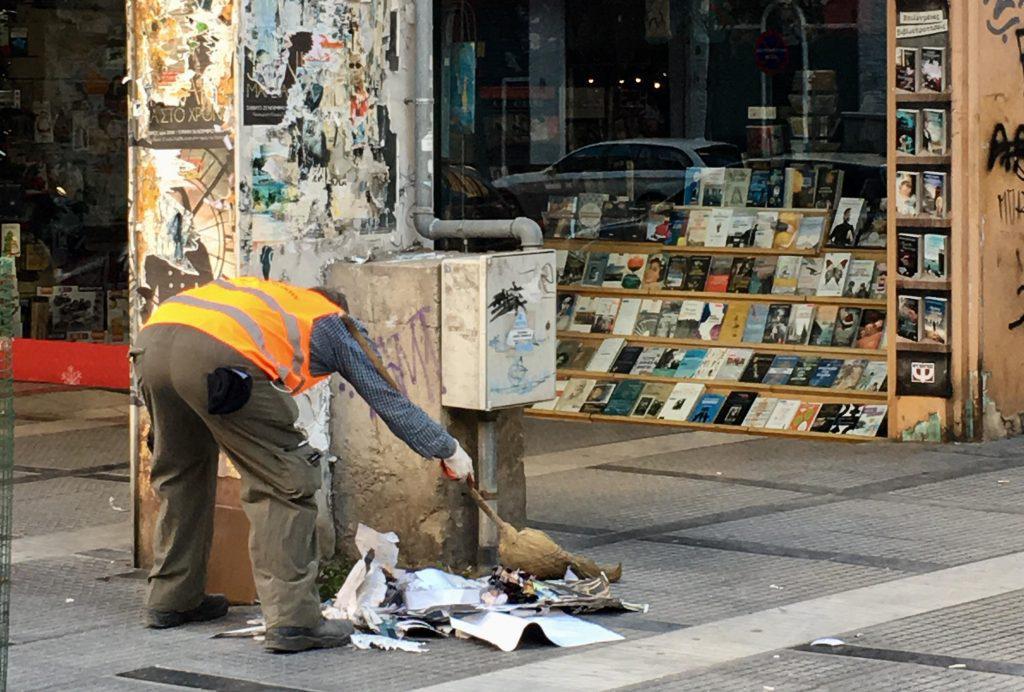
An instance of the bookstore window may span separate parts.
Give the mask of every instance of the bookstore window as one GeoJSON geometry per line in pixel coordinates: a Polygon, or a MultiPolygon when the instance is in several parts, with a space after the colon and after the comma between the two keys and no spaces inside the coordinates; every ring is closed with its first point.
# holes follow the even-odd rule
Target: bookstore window
{"type": "Polygon", "coordinates": [[[127,141],[124,3],[96,0],[82,4],[18,0],[0,8],[0,156],[0,216],[2,252],[15,258],[21,311],[15,324],[15,336],[45,339],[123,343],[127,341],[127,141]]]}

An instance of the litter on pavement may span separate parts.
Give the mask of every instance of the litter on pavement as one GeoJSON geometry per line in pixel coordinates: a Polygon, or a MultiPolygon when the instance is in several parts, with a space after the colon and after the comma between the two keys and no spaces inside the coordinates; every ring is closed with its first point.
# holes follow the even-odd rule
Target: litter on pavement
{"type": "MultiPolygon", "coordinates": [[[[442,637],[477,638],[505,651],[513,651],[519,646],[527,629],[535,629],[556,647],[572,647],[620,640],[624,637],[600,625],[581,619],[575,615],[600,611],[624,611],[647,612],[649,606],[625,602],[613,595],[607,574],[581,580],[569,569],[561,580],[540,580],[519,570],[496,567],[489,576],[473,579],[432,568],[408,571],[397,568],[399,539],[395,533],[381,533],[360,524],[354,540],[362,558],[354,565],[334,599],[324,605],[323,614],[326,619],[348,619],[360,630],[351,639],[357,649],[399,650],[420,653],[428,650],[423,642],[413,641],[409,637],[442,637]]],[[[264,634],[264,628],[258,625],[221,633],[216,637],[252,637],[264,634]]]]}

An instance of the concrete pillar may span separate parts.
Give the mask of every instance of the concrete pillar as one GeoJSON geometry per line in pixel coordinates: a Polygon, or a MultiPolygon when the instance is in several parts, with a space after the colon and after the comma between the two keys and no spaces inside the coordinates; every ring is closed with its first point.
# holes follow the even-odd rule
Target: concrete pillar
{"type": "MultiPolygon", "coordinates": [[[[382,531],[394,531],[401,537],[400,556],[405,566],[443,565],[455,567],[471,566],[476,554],[477,512],[459,485],[443,478],[436,460],[424,460],[398,440],[350,386],[336,382],[331,411],[331,452],[337,456],[333,480],[335,514],[339,551],[353,555],[352,537],[359,522],[382,531]]],[[[351,313],[366,325],[391,374],[409,397],[452,432],[471,455],[475,457],[475,412],[446,410],[441,406],[440,255],[430,258],[335,264],[327,272],[327,284],[346,293],[351,313]]],[[[501,414],[499,422],[500,458],[499,511],[509,520],[520,524],[525,517],[525,481],[522,464],[522,412],[501,414]]]]}

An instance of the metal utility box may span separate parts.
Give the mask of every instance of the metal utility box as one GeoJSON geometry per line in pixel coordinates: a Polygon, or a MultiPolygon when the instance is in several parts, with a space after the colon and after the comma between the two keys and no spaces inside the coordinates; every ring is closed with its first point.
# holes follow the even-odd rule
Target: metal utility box
{"type": "Polygon", "coordinates": [[[459,256],[445,259],[442,264],[442,404],[449,407],[486,411],[552,400],[555,396],[556,323],[556,253],[552,250],[531,251],[459,256]]]}

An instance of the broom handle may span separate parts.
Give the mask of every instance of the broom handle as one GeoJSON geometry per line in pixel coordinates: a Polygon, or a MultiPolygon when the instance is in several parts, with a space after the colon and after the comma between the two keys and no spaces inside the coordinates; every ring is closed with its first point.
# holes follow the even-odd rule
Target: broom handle
{"type": "Polygon", "coordinates": [[[472,483],[467,483],[467,489],[471,498],[472,498],[480,510],[485,514],[500,528],[511,526],[501,518],[487,502],[472,483]]]}

